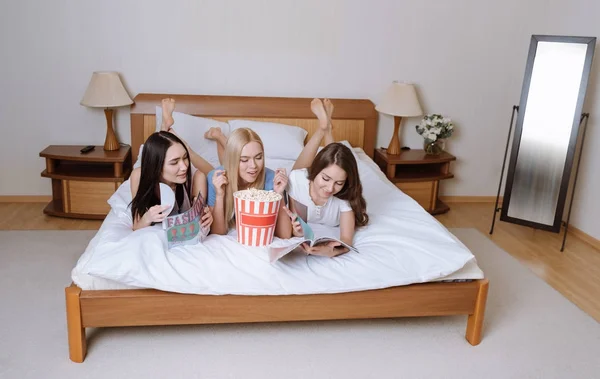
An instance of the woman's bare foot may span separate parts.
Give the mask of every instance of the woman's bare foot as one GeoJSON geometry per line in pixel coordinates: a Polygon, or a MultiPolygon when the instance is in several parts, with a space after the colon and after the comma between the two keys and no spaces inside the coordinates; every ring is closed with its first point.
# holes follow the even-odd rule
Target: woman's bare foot
{"type": "Polygon", "coordinates": [[[215,141],[218,141],[223,135],[222,130],[218,127],[212,127],[204,134],[204,138],[215,141]]]}
{"type": "Polygon", "coordinates": [[[334,106],[330,99],[327,98],[323,100],[324,107],[326,112],[330,128],[332,126],[331,121],[332,123],[332,115],[334,110],[334,106]]]}
{"type": "Polygon", "coordinates": [[[325,109],[321,100],[317,98],[316,98],[312,100],[311,104],[311,108],[312,112],[316,115],[319,121],[319,127],[324,130],[328,130],[328,123],[329,125],[327,114],[325,109]]]}
{"type": "Polygon", "coordinates": [[[161,131],[169,131],[174,123],[174,120],[172,114],[175,108],[175,100],[171,98],[167,98],[162,100],[161,104],[162,110],[162,118],[161,131]]]}

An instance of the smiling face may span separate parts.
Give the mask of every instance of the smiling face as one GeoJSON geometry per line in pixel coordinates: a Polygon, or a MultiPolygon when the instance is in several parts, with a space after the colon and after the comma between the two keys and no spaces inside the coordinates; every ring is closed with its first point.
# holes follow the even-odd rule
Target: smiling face
{"type": "Polygon", "coordinates": [[[331,164],[319,172],[313,180],[314,195],[323,200],[327,199],[341,191],[346,183],[347,175],[346,171],[336,164],[331,164]]]}
{"type": "Polygon", "coordinates": [[[242,148],[239,164],[239,176],[242,181],[242,184],[246,184],[246,185],[254,183],[263,169],[264,165],[264,153],[262,147],[258,142],[253,141],[248,143],[242,148]]]}
{"type": "Polygon", "coordinates": [[[169,185],[186,183],[187,177],[187,173],[189,166],[189,158],[185,149],[180,143],[175,143],[169,147],[166,153],[165,159],[162,172],[162,178],[165,183],[169,185]]]}

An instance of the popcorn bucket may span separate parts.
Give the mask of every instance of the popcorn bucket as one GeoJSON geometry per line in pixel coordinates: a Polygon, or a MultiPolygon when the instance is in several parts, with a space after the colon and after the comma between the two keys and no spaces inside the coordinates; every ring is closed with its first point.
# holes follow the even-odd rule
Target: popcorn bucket
{"type": "Polygon", "coordinates": [[[251,189],[249,190],[238,191],[233,193],[237,234],[237,239],[239,243],[248,246],[267,246],[272,242],[278,213],[282,196],[274,192],[262,190],[251,189]]]}

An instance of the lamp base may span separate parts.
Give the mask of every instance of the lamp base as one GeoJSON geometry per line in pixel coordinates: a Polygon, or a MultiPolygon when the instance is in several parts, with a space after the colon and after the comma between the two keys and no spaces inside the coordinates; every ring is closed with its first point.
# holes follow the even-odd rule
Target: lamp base
{"type": "Polygon", "coordinates": [[[107,132],[104,145],[104,151],[110,151],[119,150],[120,145],[114,132],[113,127],[113,109],[107,108],[104,110],[107,122],[107,132]]]}
{"type": "Polygon", "coordinates": [[[387,155],[399,155],[401,151],[400,147],[400,143],[398,135],[398,133],[402,117],[396,116],[394,116],[394,131],[389,145],[386,151],[387,155]]]}

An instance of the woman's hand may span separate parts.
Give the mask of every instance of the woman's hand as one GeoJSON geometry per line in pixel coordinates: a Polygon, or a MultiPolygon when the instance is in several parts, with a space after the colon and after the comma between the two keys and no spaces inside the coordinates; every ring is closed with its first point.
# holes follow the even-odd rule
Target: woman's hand
{"type": "Polygon", "coordinates": [[[315,246],[311,247],[306,243],[302,244],[302,246],[306,252],[310,255],[316,255],[329,257],[331,258],[349,251],[350,250],[346,248],[338,242],[332,241],[325,244],[315,246]]]}
{"type": "Polygon", "coordinates": [[[205,206],[204,210],[204,214],[202,216],[201,221],[201,225],[204,230],[208,230],[210,227],[213,221],[213,216],[211,211],[209,207],[205,206]]]}
{"type": "Polygon", "coordinates": [[[283,194],[288,182],[288,177],[284,168],[277,168],[279,169],[275,170],[275,174],[273,182],[273,188],[276,193],[283,194]]]}
{"type": "Polygon", "coordinates": [[[214,172],[212,179],[212,183],[215,189],[215,191],[216,195],[221,197],[225,195],[225,189],[228,184],[228,180],[227,178],[226,171],[224,170],[218,170],[214,172]]]}
{"type": "Polygon", "coordinates": [[[168,215],[164,212],[172,206],[170,205],[156,205],[150,208],[149,208],[143,216],[141,220],[143,224],[147,225],[151,225],[153,223],[158,223],[163,221],[168,215]]]}
{"type": "Polygon", "coordinates": [[[283,208],[286,213],[290,218],[292,225],[292,235],[295,237],[301,237],[304,235],[302,227],[299,221],[298,220],[298,216],[294,213],[289,210],[289,208],[284,206],[283,208]]]}

